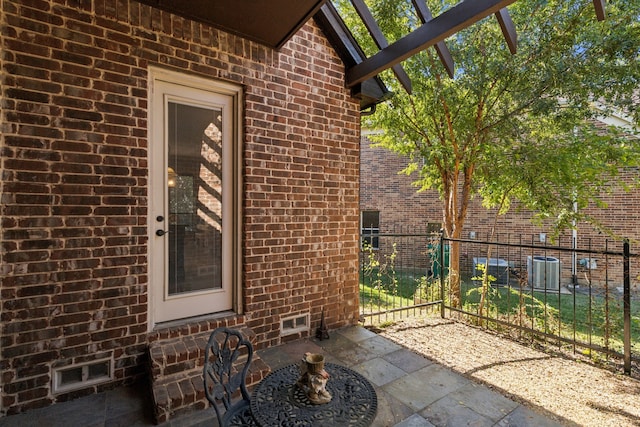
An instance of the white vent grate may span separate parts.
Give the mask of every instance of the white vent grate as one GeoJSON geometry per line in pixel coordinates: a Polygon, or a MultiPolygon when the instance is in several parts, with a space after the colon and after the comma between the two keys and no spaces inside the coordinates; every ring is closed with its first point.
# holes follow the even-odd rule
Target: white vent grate
{"type": "Polygon", "coordinates": [[[102,383],[107,382],[113,379],[113,363],[112,359],[103,359],[82,364],[78,364],[54,369],[53,382],[53,393],[59,393],[66,392],[102,383]]]}
{"type": "Polygon", "coordinates": [[[310,322],[310,313],[306,313],[301,315],[281,319],[280,331],[281,331],[280,335],[283,336],[294,334],[299,332],[308,331],[310,322]]]}

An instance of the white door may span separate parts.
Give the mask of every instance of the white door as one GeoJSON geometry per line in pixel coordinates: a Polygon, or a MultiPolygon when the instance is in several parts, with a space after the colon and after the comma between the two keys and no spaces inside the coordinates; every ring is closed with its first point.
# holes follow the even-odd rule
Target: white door
{"type": "Polygon", "coordinates": [[[234,256],[233,217],[234,190],[234,162],[230,161],[234,150],[234,96],[157,78],[153,81],[151,94],[150,175],[151,194],[149,223],[150,237],[150,268],[151,324],[223,311],[233,309],[233,262],[226,258],[234,256]]]}

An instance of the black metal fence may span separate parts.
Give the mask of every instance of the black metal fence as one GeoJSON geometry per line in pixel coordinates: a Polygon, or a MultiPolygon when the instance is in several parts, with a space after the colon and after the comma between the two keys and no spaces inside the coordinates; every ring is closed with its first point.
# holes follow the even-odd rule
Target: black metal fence
{"type": "Polygon", "coordinates": [[[400,233],[365,233],[361,255],[360,305],[362,321],[381,324],[409,316],[432,315],[458,318],[473,324],[494,330],[530,344],[605,363],[620,365],[627,374],[640,360],[640,293],[637,288],[640,277],[640,256],[631,253],[629,242],[609,240],[581,240],[572,235],[567,242],[545,243],[544,236],[498,235],[491,239],[449,239],[438,233],[400,233]],[[455,291],[450,271],[451,258],[456,254],[459,262],[460,291],[455,291]]]}

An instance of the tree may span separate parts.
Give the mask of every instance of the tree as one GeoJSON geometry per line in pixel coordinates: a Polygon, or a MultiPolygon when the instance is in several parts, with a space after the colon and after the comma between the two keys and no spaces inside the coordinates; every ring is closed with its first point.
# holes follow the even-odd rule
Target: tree
{"type": "MultiPolygon", "coordinates": [[[[487,207],[498,207],[503,214],[515,200],[541,217],[552,220],[557,229],[566,228],[575,219],[586,220],[574,203],[581,207],[598,200],[598,195],[621,167],[640,165],[639,140],[622,137],[620,128],[603,132],[593,126],[594,101],[607,107],[597,114],[619,113],[629,116],[637,127],[640,115],[637,108],[640,77],[640,0],[612,0],[607,3],[607,20],[597,21],[591,0],[519,0],[508,7],[519,36],[517,54],[511,55],[496,19],[491,17],[461,31],[446,41],[456,65],[455,77],[449,78],[432,48],[422,52],[402,63],[414,86],[413,95],[405,93],[392,78],[384,78],[397,94],[364,121],[363,126],[383,131],[371,138],[379,145],[407,157],[407,165],[403,172],[417,177],[414,183],[420,190],[436,188],[441,196],[443,228],[447,236],[455,239],[461,237],[471,197],[480,196],[487,207]]],[[[410,1],[378,0],[369,2],[373,13],[388,40],[392,42],[416,27],[419,23],[410,1]]],[[[453,241],[450,251],[450,282],[453,306],[460,306],[459,246],[453,241]]],[[[339,6],[356,37],[370,55],[377,51],[342,2],[339,6]]],[[[436,1],[428,1],[434,16],[449,8],[455,1],[436,1]]]]}

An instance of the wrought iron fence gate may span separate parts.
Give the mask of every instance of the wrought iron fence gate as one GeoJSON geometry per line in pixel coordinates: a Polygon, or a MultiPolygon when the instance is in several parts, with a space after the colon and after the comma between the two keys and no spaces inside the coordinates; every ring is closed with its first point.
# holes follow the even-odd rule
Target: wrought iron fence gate
{"type": "Polygon", "coordinates": [[[391,322],[406,316],[426,315],[455,316],[471,323],[502,332],[516,339],[595,359],[605,359],[621,364],[626,373],[630,373],[632,363],[640,363],[640,293],[637,288],[640,277],[640,256],[631,252],[628,241],[598,241],[572,239],[569,245],[540,243],[540,236],[500,235],[491,240],[446,238],[440,233],[380,233],[376,231],[362,234],[360,293],[361,318],[363,322],[380,323],[391,322]],[[458,288],[452,272],[457,271],[460,280],[458,288]]]}

